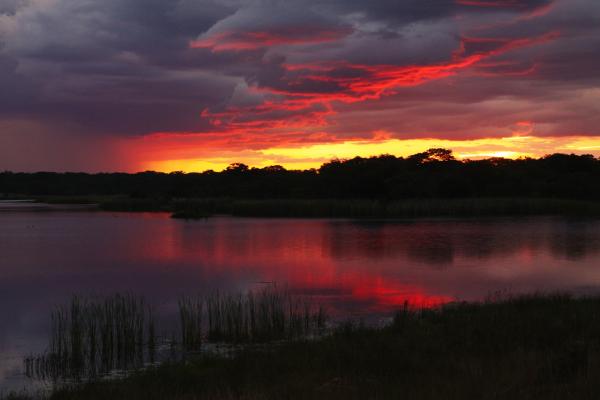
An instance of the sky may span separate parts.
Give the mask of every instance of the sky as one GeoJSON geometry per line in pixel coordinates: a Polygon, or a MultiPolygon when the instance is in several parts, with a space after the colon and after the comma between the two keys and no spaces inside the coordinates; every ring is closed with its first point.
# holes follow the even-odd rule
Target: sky
{"type": "Polygon", "coordinates": [[[451,148],[458,158],[541,156],[556,152],[600,155],[600,0],[0,0],[0,170],[27,171],[182,171],[219,170],[236,161],[259,167],[278,164],[290,168],[310,168],[334,158],[388,154],[404,156],[435,147],[451,148]]]}

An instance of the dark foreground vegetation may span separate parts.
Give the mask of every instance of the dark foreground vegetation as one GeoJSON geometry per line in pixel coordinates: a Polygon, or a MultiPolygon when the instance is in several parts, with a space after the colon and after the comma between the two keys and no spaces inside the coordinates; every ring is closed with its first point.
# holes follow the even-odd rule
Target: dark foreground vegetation
{"type": "Polygon", "coordinates": [[[429,310],[413,310],[408,307],[400,309],[390,325],[383,328],[371,328],[349,323],[339,326],[333,333],[318,340],[297,340],[265,348],[245,347],[237,351],[233,357],[210,355],[191,356],[183,361],[168,363],[134,374],[125,379],[91,383],[58,389],[50,395],[53,399],[327,399],[597,399],[600,395],[600,298],[575,298],[558,295],[498,299],[476,304],[460,303],[429,310]]]}

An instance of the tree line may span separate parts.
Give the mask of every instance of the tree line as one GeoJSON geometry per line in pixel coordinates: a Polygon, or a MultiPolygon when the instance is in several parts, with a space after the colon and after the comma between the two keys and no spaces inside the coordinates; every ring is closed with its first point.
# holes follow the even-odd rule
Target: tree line
{"type": "Polygon", "coordinates": [[[431,149],[424,152],[405,157],[383,155],[366,158],[360,157],[344,160],[331,160],[317,169],[289,170],[277,165],[263,168],[253,168],[241,163],[232,164],[222,172],[208,171],[197,173],[172,172],[166,173],[150,171],[132,174],[122,173],[62,173],[48,172],[26,173],[0,172],[0,196],[20,195],[45,196],[127,195],[133,198],[211,198],[222,197],[255,199],[286,198],[374,199],[389,200],[412,198],[518,197],[568,198],[575,199],[600,199],[600,159],[591,155],[553,154],[538,158],[521,158],[517,159],[491,158],[480,160],[457,160],[449,149],[431,149]]]}

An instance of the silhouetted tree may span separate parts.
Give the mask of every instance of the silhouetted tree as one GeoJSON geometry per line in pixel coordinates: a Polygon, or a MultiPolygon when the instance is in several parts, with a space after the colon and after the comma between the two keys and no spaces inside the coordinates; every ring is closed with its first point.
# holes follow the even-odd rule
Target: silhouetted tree
{"type": "Polygon", "coordinates": [[[493,197],[540,197],[600,199],[600,160],[591,155],[555,154],[545,156],[539,159],[525,158],[514,160],[499,158],[457,161],[449,149],[434,148],[405,158],[386,155],[366,158],[358,157],[346,160],[335,159],[323,164],[319,169],[300,170],[288,170],[278,165],[261,168],[251,168],[241,163],[233,163],[222,172],[208,171],[197,173],[184,173],[180,171],[165,173],[150,171],[135,174],[115,173],[88,174],[82,173],[54,173],[48,172],[30,173],[0,172],[0,197],[12,194],[71,196],[96,195],[126,195],[139,198],[223,197],[246,198],[365,198],[385,200],[408,198],[493,197]]]}

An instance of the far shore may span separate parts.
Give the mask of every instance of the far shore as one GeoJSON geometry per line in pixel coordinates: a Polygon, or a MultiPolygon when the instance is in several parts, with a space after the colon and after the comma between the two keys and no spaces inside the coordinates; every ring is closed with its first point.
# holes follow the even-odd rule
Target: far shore
{"type": "Polygon", "coordinates": [[[435,198],[388,200],[366,199],[292,199],[284,198],[262,199],[208,198],[135,198],[126,196],[40,196],[30,199],[14,196],[14,200],[0,199],[0,208],[9,209],[26,209],[30,207],[37,210],[93,209],[117,212],[169,212],[173,218],[184,219],[201,219],[222,215],[242,217],[289,218],[345,218],[368,219],[434,218],[538,216],[600,217],[600,201],[551,198],[435,198]]]}

